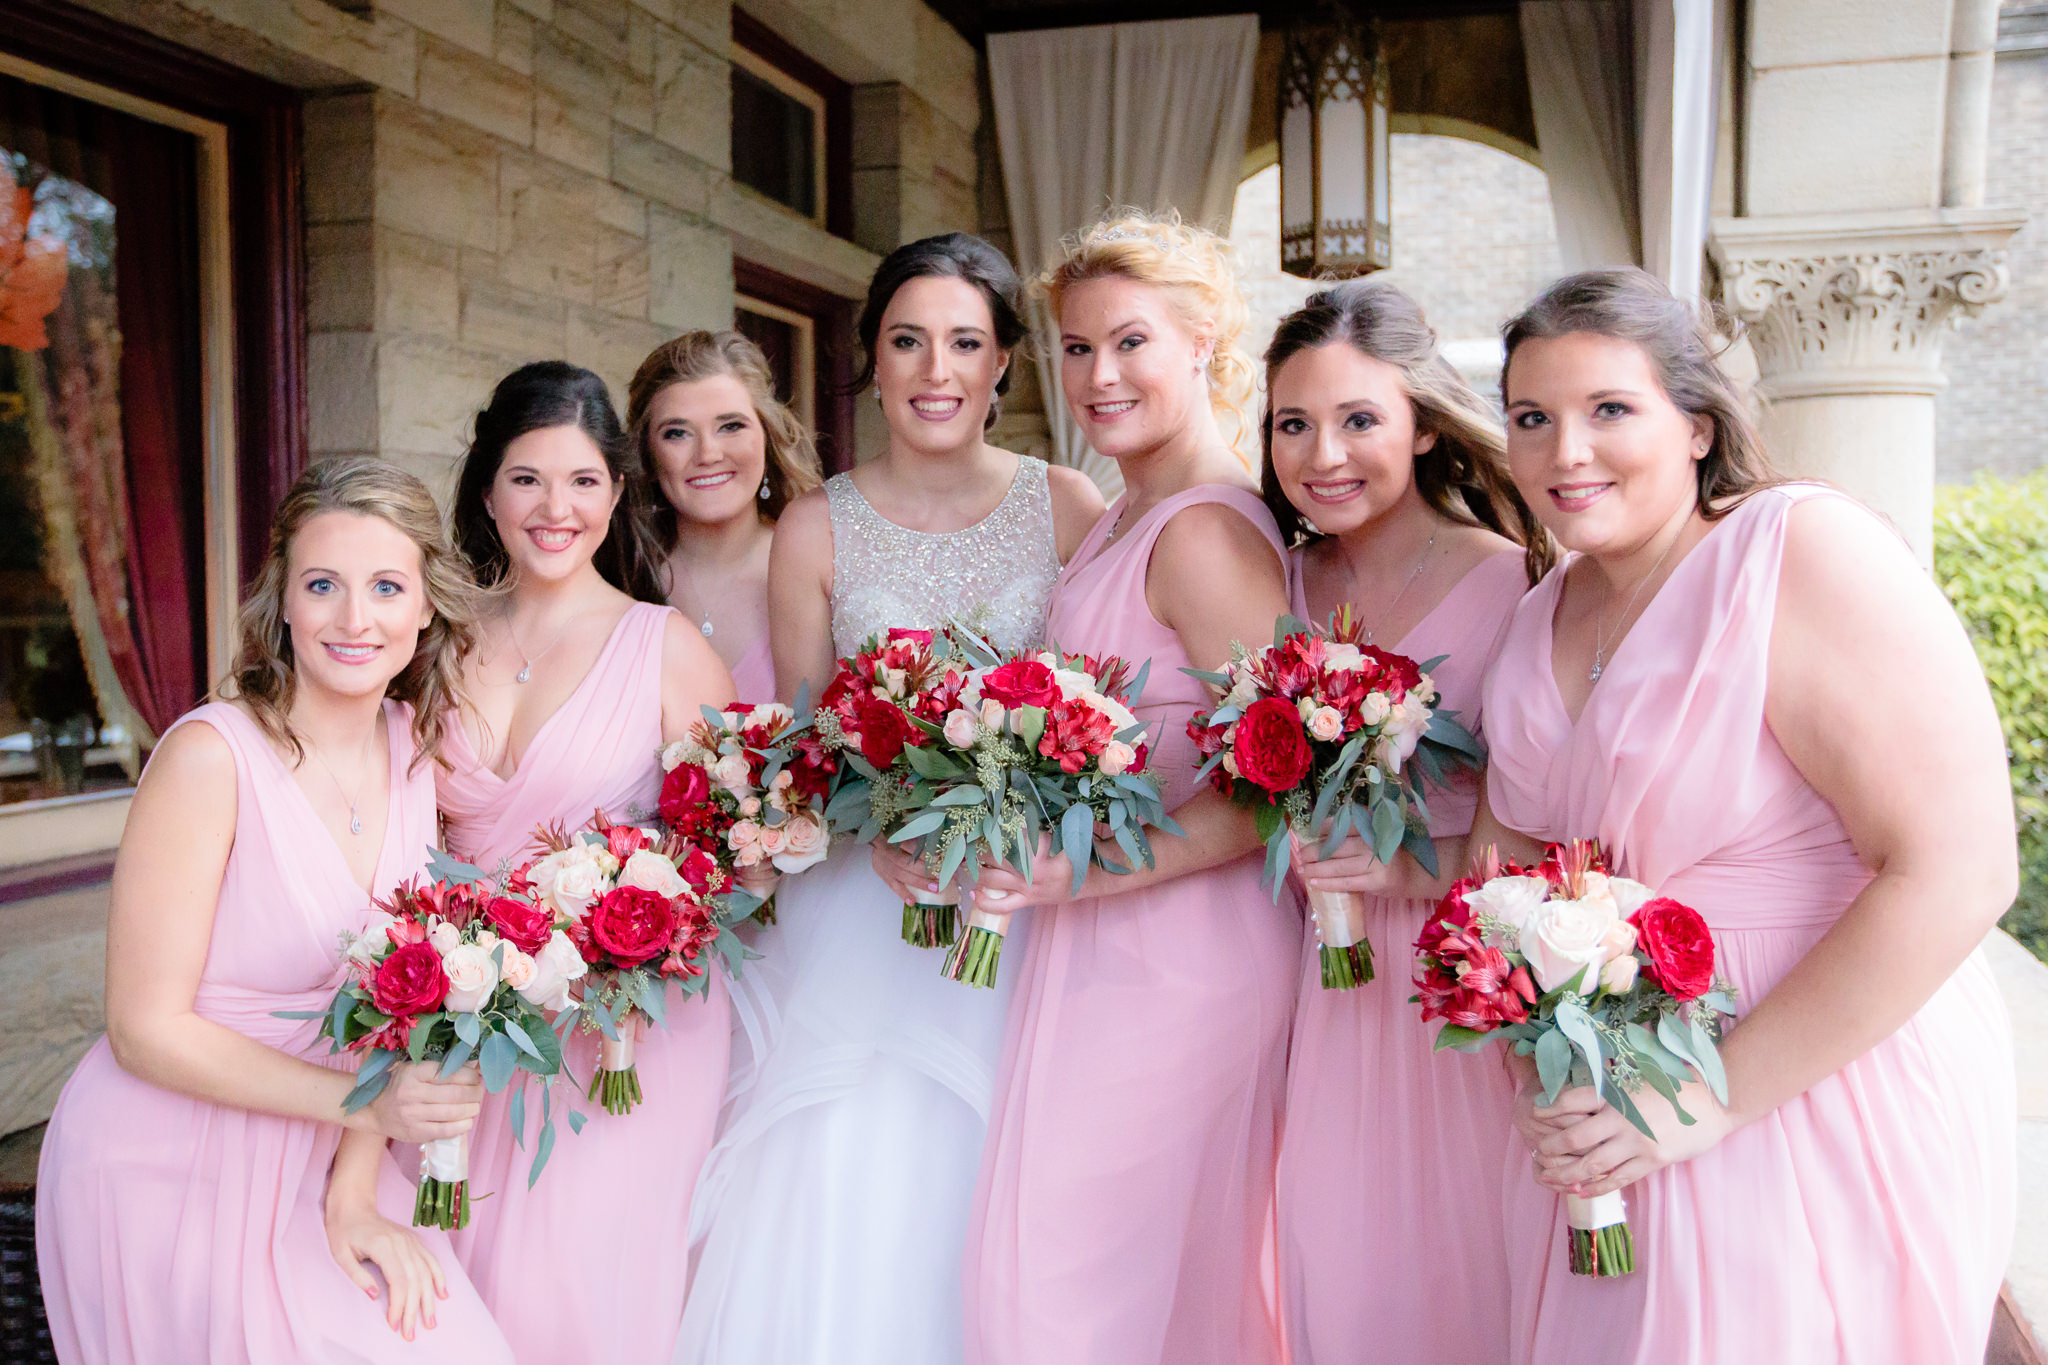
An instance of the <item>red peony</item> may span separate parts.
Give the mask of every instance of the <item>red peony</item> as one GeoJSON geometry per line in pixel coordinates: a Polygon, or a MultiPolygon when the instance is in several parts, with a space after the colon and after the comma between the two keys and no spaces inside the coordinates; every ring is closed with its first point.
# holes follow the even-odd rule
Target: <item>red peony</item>
{"type": "Polygon", "coordinates": [[[532,902],[506,897],[492,897],[484,907],[484,918],[501,937],[525,954],[537,954],[551,938],[553,930],[553,917],[549,911],[532,902]]]}
{"type": "Polygon", "coordinates": [[[907,744],[921,742],[921,735],[897,706],[870,696],[858,696],[853,699],[853,729],[858,738],[860,750],[864,758],[877,769],[885,769],[895,763],[907,744]]]}
{"type": "Polygon", "coordinates": [[[1006,663],[988,673],[982,680],[982,695],[1008,708],[1027,706],[1049,708],[1061,697],[1052,669],[1035,660],[1019,658],[1006,663]]]}
{"type": "Polygon", "coordinates": [[[1680,1001],[1691,1001],[1712,988],[1716,950],[1706,921],[1693,909],[1671,899],[1660,896],[1643,904],[1631,918],[1638,931],[1638,945],[1649,957],[1648,975],[1663,989],[1680,1001]]]}
{"type": "Polygon", "coordinates": [[[407,942],[396,948],[379,964],[372,986],[372,1002],[379,1011],[395,1018],[408,1018],[436,1010],[444,1000],[449,989],[449,982],[438,952],[428,942],[407,942]]]}
{"type": "Polygon", "coordinates": [[[671,825],[679,825],[690,812],[708,801],[711,789],[708,774],[697,764],[682,763],[664,776],[658,800],[658,812],[663,821],[671,825]]]}
{"type": "Polygon", "coordinates": [[[1233,744],[1239,776],[1274,794],[1292,790],[1307,776],[1313,759],[1300,716],[1292,703],[1271,696],[1252,703],[1237,723],[1233,744]]]}
{"type": "Polygon", "coordinates": [[[591,946],[585,949],[586,960],[599,960],[591,954],[593,948],[621,967],[632,968],[668,951],[678,924],[677,905],[669,898],[639,887],[619,887],[609,892],[592,906],[583,922],[591,946]]]}

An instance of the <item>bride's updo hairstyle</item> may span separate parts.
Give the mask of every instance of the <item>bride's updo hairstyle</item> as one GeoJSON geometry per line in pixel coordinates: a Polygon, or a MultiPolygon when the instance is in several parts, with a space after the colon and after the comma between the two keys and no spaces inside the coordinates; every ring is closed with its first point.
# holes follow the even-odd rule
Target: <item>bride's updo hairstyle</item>
{"type": "Polygon", "coordinates": [[[1707,454],[1695,462],[1700,516],[1711,522],[1725,516],[1751,493],[1784,481],[1772,467],[1742,396],[1718,360],[1718,343],[1705,309],[1678,299],[1660,280],[1638,268],[1612,268],[1577,273],[1555,282],[1503,328],[1502,399],[1508,404],[1513,356],[1521,344],[1583,332],[1633,344],[1647,356],[1668,399],[1686,415],[1708,417],[1714,434],[1707,454]]]}
{"type": "Polygon", "coordinates": [[[1182,222],[1177,212],[1162,215],[1126,208],[1062,240],[1055,263],[1033,283],[1056,320],[1067,291],[1086,281],[1116,275],[1159,289],[1168,298],[1177,317],[1195,335],[1214,343],[1206,371],[1211,405],[1235,447],[1241,443],[1254,394],[1255,368],[1239,342],[1249,316],[1227,242],[1215,233],[1182,222]]]}
{"type": "Polygon", "coordinates": [[[1300,308],[1282,320],[1264,355],[1268,400],[1261,420],[1262,496],[1289,544],[1318,534],[1282,491],[1272,463],[1272,378],[1282,365],[1306,350],[1341,344],[1397,370],[1418,431],[1435,434],[1432,447],[1414,456],[1413,479],[1424,502],[1448,520],[1490,529],[1524,547],[1530,583],[1538,581],[1555,560],[1555,545],[1515,487],[1506,468],[1504,434],[1498,416],[1439,352],[1437,335],[1415,300],[1388,280],[1366,279],[1332,285],[1309,296],[1300,308]]]}
{"type": "MultiPolygon", "coordinates": [[[[1017,361],[1016,351],[1029,332],[1021,311],[1022,287],[1017,271],[1002,252],[979,237],[958,231],[925,238],[900,246],[883,259],[871,281],[856,328],[862,351],[862,367],[851,387],[856,392],[866,389],[874,380],[882,318],[897,291],[912,280],[927,277],[959,278],[977,289],[988,306],[997,348],[1012,353],[1012,367],[1017,361]]],[[[1000,397],[1008,392],[1010,371],[1007,367],[995,385],[995,397],[983,422],[986,431],[999,419],[1000,397]]]]}

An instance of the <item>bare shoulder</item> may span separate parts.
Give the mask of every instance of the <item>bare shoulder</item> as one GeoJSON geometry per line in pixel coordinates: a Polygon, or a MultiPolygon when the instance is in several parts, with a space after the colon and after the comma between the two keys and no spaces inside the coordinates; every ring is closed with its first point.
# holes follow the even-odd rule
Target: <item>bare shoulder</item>
{"type": "Polygon", "coordinates": [[[1262,526],[1237,507],[1222,502],[1201,502],[1177,510],[1160,530],[1153,549],[1153,565],[1208,578],[1225,571],[1234,576],[1249,572],[1282,573],[1281,559],[1262,526]]]}
{"type": "Polygon", "coordinates": [[[1092,479],[1078,469],[1049,464],[1047,470],[1048,494],[1051,506],[1059,558],[1064,562],[1072,556],[1106,509],[1104,498],[1092,479]]]}
{"type": "Polygon", "coordinates": [[[1830,621],[1845,625],[1853,618],[1892,616],[1901,625],[1908,624],[1893,612],[1924,622],[1923,612],[1951,616],[1939,591],[1895,531],[1864,507],[1846,498],[1826,496],[1801,499],[1787,510],[1781,562],[1778,607],[1781,616],[1790,615],[1803,626],[1823,627],[1830,621]]]}
{"type": "Polygon", "coordinates": [[[179,828],[193,834],[230,835],[237,820],[238,782],[234,750],[222,732],[204,718],[175,727],[156,747],[138,785],[123,841],[153,829],[179,828]]]}
{"type": "Polygon", "coordinates": [[[1522,548],[1510,539],[1486,527],[1454,523],[1447,526],[1443,534],[1448,556],[1460,575],[1505,551],[1521,552],[1522,548]]]}
{"type": "Polygon", "coordinates": [[[234,753],[227,739],[214,725],[202,719],[176,727],[156,746],[139,790],[153,782],[159,786],[177,785],[191,791],[193,784],[220,787],[231,793],[236,781],[234,753]]]}
{"type": "Polygon", "coordinates": [[[829,496],[821,485],[805,493],[787,506],[777,521],[773,534],[771,559],[785,563],[829,563],[832,544],[832,524],[829,496]]]}

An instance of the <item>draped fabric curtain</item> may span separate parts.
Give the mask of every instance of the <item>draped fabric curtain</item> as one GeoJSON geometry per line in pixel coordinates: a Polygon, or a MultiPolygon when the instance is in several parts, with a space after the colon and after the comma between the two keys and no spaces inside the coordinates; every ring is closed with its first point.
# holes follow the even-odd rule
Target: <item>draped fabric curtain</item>
{"type": "Polygon", "coordinates": [[[203,694],[203,452],[198,330],[197,147],[191,135],[0,75],[0,145],[113,204],[113,299],[100,298],[98,277],[82,272],[47,322],[48,348],[10,352],[28,407],[50,576],[65,596],[103,717],[146,746],[203,694]]]}
{"type": "Polygon", "coordinates": [[[1568,272],[1609,265],[1640,264],[1685,298],[1699,297],[1714,153],[1717,37],[1714,0],[1522,0],[1520,18],[1538,143],[1549,182],[1563,262],[1568,272]]]}
{"type": "MultiPolygon", "coordinates": [[[[1028,276],[1047,266],[1060,238],[1119,206],[1178,211],[1183,218],[1226,234],[1245,147],[1258,38],[1258,18],[1251,14],[989,35],[988,57],[998,142],[1019,269],[1028,276]]],[[[1066,408],[1059,380],[1057,329],[1034,305],[1034,336],[1055,461],[1087,470],[1112,496],[1122,486],[1113,464],[1088,449],[1066,408]]]]}

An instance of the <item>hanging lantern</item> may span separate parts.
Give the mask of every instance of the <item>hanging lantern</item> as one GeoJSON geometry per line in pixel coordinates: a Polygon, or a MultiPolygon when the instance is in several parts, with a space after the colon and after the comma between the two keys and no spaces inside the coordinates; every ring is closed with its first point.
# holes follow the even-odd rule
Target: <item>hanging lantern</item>
{"type": "Polygon", "coordinates": [[[1351,278],[1391,266],[1389,139],[1391,83],[1381,47],[1378,22],[1361,19],[1347,9],[1332,2],[1287,29],[1279,79],[1281,187],[1281,257],[1284,271],[1307,278],[1351,278]]]}

